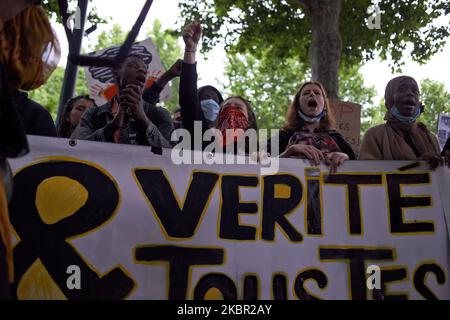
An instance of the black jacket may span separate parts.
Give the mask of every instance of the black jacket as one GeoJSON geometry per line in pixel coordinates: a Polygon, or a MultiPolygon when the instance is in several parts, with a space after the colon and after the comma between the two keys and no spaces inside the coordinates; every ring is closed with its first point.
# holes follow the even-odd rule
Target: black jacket
{"type": "Polygon", "coordinates": [[[28,153],[29,150],[24,127],[17,109],[16,104],[11,94],[7,80],[5,71],[2,64],[0,62],[0,158],[7,157],[18,157],[28,153]]]}
{"type": "Polygon", "coordinates": [[[208,122],[203,114],[198,97],[197,86],[197,64],[191,64],[183,62],[183,68],[181,69],[180,84],[180,96],[181,118],[183,122],[183,127],[189,131],[192,137],[194,137],[194,121],[201,121],[202,125],[202,135],[208,128],[208,122]]]}
{"type": "MultiPolygon", "coordinates": [[[[112,105],[110,102],[100,107],[90,108],[84,114],[79,124],[72,134],[71,138],[75,139],[108,142],[114,142],[114,131],[109,124],[113,120],[114,116],[111,111],[112,105]]],[[[139,145],[146,145],[158,148],[171,148],[172,146],[170,142],[171,134],[173,130],[173,126],[170,114],[166,109],[152,105],[143,101],[143,108],[150,122],[144,133],[143,130],[137,132],[136,143],[139,145]]],[[[130,124],[125,124],[121,129],[121,143],[129,144],[132,142],[128,139],[130,131],[130,124]]]]}
{"type": "Polygon", "coordinates": [[[18,111],[20,115],[27,135],[36,135],[41,136],[56,137],[57,134],[54,122],[50,114],[43,106],[29,98],[27,92],[13,91],[14,98],[17,104],[18,111]]]}

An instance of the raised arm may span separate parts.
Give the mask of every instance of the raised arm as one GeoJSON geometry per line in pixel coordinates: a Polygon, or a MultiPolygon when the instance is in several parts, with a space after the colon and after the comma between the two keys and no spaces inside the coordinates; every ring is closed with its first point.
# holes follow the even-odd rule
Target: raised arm
{"type": "Polygon", "coordinates": [[[200,24],[197,22],[193,22],[185,28],[183,35],[183,39],[185,43],[185,50],[180,80],[180,86],[179,99],[181,110],[181,114],[184,128],[188,129],[193,135],[194,129],[194,121],[203,121],[203,115],[198,97],[197,88],[196,54],[198,43],[201,37],[202,30],[200,24]]]}
{"type": "Polygon", "coordinates": [[[167,84],[175,78],[180,76],[183,62],[183,60],[179,59],[155,81],[152,86],[146,89],[143,94],[143,100],[152,105],[156,105],[159,101],[161,91],[162,91],[167,84]]]}

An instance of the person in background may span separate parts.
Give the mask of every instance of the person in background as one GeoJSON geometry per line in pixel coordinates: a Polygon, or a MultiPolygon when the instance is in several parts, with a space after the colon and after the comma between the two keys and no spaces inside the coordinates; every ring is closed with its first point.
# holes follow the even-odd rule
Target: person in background
{"type": "Polygon", "coordinates": [[[417,82],[412,77],[406,76],[401,76],[390,80],[386,87],[385,94],[385,105],[387,109],[385,117],[386,123],[371,128],[365,133],[360,150],[359,157],[360,160],[423,160],[428,161],[433,169],[437,167],[441,161],[440,156],[440,148],[436,136],[432,134],[424,124],[416,121],[424,110],[424,106],[420,103],[420,92],[417,82]]]}
{"type": "Polygon", "coordinates": [[[57,41],[42,7],[37,5],[41,1],[27,0],[0,0],[0,7],[0,299],[10,299],[10,284],[13,280],[13,271],[11,231],[12,227],[9,222],[8,201],[12,196],[12,173],[5,158],[15,158],[27,154],[29,150],[24,127],[16,106],[15,100],[11,93],[15,89],[19,88],[30,89],[35,88],[44,83],[58,63],[49,63],[49,59],[43,59],[44,52],[52,52],[48,49],[55,48],[57,41]],[[11,89],[11,79],[15,85],[11,89]]]}
{"type": "Polygon", "coordinates": [[[172,114],[172,120],[174,127],[174,129],[182,129],[183,127],[181,115],[181,109],[179,106],[172,114]]]}
{"type": "MultiPolygon", "coordinates": [[[[239,129],[245,131],[249,129],[257,130],[257,126],[256,117],[250,102],[240,96],[232,96],[222,101],[220,93],[213,87],[209,86],[203,87],[198,92],[197,87],[197,73],[196,54],[197,48],[202,32],[202,28],[198,22],[191,22],[185,29],[183,33],[183,39],[185,43],[185,51],[181,76],[180,79],[180,99],[181,115],[183,127],[189,131],[193,139],[195,139],[194,130],[194,122],[197,121],[201,122],[203,133],[211,127],[218,130],[222,133],[223,140],[221,141],[222,147],[232,143],[237,144],[242,137],[238,135],[233,135],[232,141],[226,141],[226,130],[231,128],[235,133],[239,129]],[[204,99],[202,103],[199,99],[204,99]]],[[[248,144],[245,143],[245,150],[241,150],[243,154],[248,152],[248,144]]],[[[209,143],[204,141],[202,145],[202,151],[209,143]]],[[[241,153],[234,145],[235,153],[241,153]]]]}
{"type": "Polygon", "coordinates": [[[91,108],[86,111],[77,127],[70,138],[74,139],[98,141],[126,144],[147,145],[156,148],[171,148],[170,138],[173,127],[169,112],[163,108],[157,107],[148,103],[143,100],[143,92],[148,66],[142,57],[136,54],[130,54],[120,66],[113,71],[114,77],[119,89],[119,93],[109,102],[103,106],[96,108],[91,108]]]}
{"type": "Polygon", "coordinates": [[[75,129],[78,125],[85,111],[96,106],[95,101],[88,96],[90,95],[84,95],[75,97],[69,100],[64,108],[64,112],[62,116],[60,124],[57,131],[58,137],[65,138],[69,138],[75,129]]]}
{"type": "Polygon", "coordinates": [[[34,135],[41,136],[56,137],[57,134],[54,122],[48,110],[38,103],[32,100],[28,97],[28,93],[24,91],[14,90],[12,94],[16,102],[18,110],[20,115],[27,135],[34,135]]]}
{"type": "Polygon", "coordinates": [[[222,96],[218,89],[211,85],[207,85],[198,89],[198,99],[203,113],[205,124],[206,122],[207,127],[212,128],[217,125],[218,116],[220,111],[220,106],[224,101],[222,96]]]}
{"type": "Polygon", "coordinates": [[[330,167],[332,174],[345,161],[355,159],[355,155],[351,147],[345,140],[341,134],[336,131],[335,126],[335,121],[326,92],[322,84],[314,81],[310,81],[305,83],[300,87],[287,111],[286,119],[284,127],[279,131],[279,150],[272,150],[271,140],[268,141],[267,151],[273,156],[288,158],[310,159],[317,166],[322,160],[330,167]]]}

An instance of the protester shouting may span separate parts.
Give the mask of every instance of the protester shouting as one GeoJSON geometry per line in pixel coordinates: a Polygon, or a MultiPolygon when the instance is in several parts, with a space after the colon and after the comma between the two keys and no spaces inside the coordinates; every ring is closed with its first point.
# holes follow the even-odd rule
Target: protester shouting
{"type": "Polygon", "coordinates": [[[169,112],[165,109],[145,102],[142,97],[148,66],[140,55],[134,54],[130,54],[119,67],[112,71],[116,82],[119,88],[119,93],[109,102],[102,107],[88,109],[83,116],[78,126],[72,134],[72,138],[77,139],[111,142],[126,144],[148,145],[157,148],[171,148],[170,138],[173,127],[169,112]]]}
{"type": "Polygon", "coordinates": [[[401,76],[393,79],[387,84],[385,92],[385,105],[387,109],[385,117],[386,123],[371,128],[365,133],[359,155],[359,160],[424,160],[429,161],[431,167],[436,168],[440,162],[440,149],[437,138],[433,135],[423,123],[418,123],[417,120],[424,110],[420,100],[420,92],[417,82],[412,77],[406,76],[401,76]]]}
{"type": "Polygon", "coordinates": [[[279,157],[309,159],[317,166],[322,160],[328,165],[333,173],[345,160],[355,160],[355,155],[351,147],[345,140],[340,133],[335,130],[335,121],[331,107],[327,97],[326,91],[321,83],[312,81],[305,83],[300,87],[287,111],[285,125],[279,133],[279,150],[272,150],[271,139],[268,144],[268,152],[273,156],[281,156],[279,157]]]}

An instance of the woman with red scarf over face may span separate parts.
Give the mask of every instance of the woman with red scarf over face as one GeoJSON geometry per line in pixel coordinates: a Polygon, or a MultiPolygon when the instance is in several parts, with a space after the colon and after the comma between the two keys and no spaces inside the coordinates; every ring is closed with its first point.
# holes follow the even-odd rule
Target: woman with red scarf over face
{"type": "MultiPolygon", "coordinates": [[[[196,53],[198,44],[203,30],[198,22],[193,22],[184,29],[183,38],[186,46],[185,51],[180,79],[180,104],[183,127],[189,131],[193,139],[200,138],[194,136],[194,121],[200,121],[202,125],[202,133],[209,129],[208,121],[205,116],[200,103],[197,88],[196,53]]],[[[248,154],[248,143],[244,143],[246,149],[238,151],[236,144],[244,138],[243,132],[249,129],[257,130],[256,118],[249,101],[240,96],[232,96],[221,103],[218,107],[219,111],[216,123],[213,128],[219,130],[222,135],[221,146],[224,147],[234,143],[234,150],[238,153],[243,153],[248,154]]],[[[211,143],[203,141],[202,150],[211,143]]]]}
{"type": "Polygon", "coordinates": [[[345,140],[340,133],[335,130],[335,120],[324,88],[321,83],[312,81],[304,83],[295,96],[287,112],[285,124],[279,134],[279,150],[271,150],[271,141],[268,142],[268,151],[273,156],[292,158],[309,159],[313,164],[317,165],[322,161],[330,166],[331,172],[335,172],[338,166],[347,160],[355,160],[355,155],[351,147],[345,140]]]}

